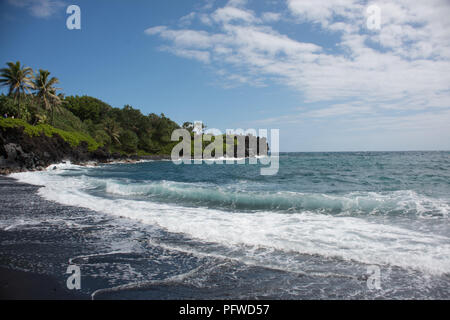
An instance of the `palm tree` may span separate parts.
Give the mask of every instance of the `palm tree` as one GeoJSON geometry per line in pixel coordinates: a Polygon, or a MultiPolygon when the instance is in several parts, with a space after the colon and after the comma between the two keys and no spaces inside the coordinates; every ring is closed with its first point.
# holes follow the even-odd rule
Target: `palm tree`
{"type": "Polygon", "coordinates": [[[120,134],[120,128],[116,121],[110,118],[109,117],[104,123],[104,129],[106,133],[107,133],[111,140],[111,142],[116,142],[114,143],[120,144],[120,138],[119,140],[120,134]]]}
{"type": "Polygon", "coordinates": [[[11,62],[7,62],[8,68],[4,68],[0,70],[0,85],[9,87],[9,93],[7,94],[14,96],[14,100],[18,103],[18,118],[20,118],[20,101],[23,94],[28,92],[32,89],[33,85],[32,81],[33,75],[33,70],[29,67],[23,67],[18,60],[16,63],[11,62]]]}
{"type": "Polygon", "coordinates": [[[36,90],[36,96],[40,99],[44,106],[45,110],[51,110],[51,124],[54,125],[54,113],[55,109],[59,109],[59,107],[62,103],[60,96],[56,94],[56,91],[60,89],[53,86],[60,82],[57,78],[53,77],[49,79],[50,71],[40,69],[38,74],[35,76],[34,85],[34,90],[36,90]]]}

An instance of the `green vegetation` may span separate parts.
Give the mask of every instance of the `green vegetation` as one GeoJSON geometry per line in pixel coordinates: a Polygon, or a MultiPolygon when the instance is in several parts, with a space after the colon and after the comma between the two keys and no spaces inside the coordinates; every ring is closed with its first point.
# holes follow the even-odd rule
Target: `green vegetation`
{"type": "Polygon", "coordinates": [[[23,127],[25,132],[31,136],[43,134],[50,136],[57,134],[73,146],[77,146],[84,140],[89,146],[89,150],[93,151],[99,147],[104,147],[113,153],[146,155],[155,154],[170,154],[172,149],[178,142],[171,142],[171,136],[173,130],[178,129],[179,125],[168,118],[164,114],[158,115],[154,114],[144,115],[139,110],[127,105],[122,108],[114,108],[101,100],[88,96],[66,96],[56,92],[61,89],[54,87],[60,82],[56,77],[50,77],[50,71],[40,69],[35,75],[31,68],[22,66],[19,61],[15,63],[9,62],[6,68],[0,70],[0,85],[7,87],[9,93],[0,95],[0,127],[23,127]],[[8,118],[4,119],[6,113],[8,118]]]}
{"type": "Polygon", "coordinates": [[[20,102],[23,95],[29,92],[32,87],[33,89],[32,77],[33,79],[33,72],[31,68],[27,67],[22,67],[19,61],[15,62],[17,63],[7,62],[8,68],[4,68],[0,70],[0,85],[8,87],[8,95],[14,97],[15,102],[17,102],[17,112],[19,118],[21,114],[20,102]]]}
{"type": "MultiPolygon", "coordinates": [[[[124,155],[170,155],[174,147],[180,141],[171,141],[172,132],[181,127],[163,114],[159,115],[153,114],[143,115],[140,111],[127,104],[122,108],[115,108],[96,98],[88,96],[65,96],[61,93],[57,93],[60,89],[55,87],[59,82],[58,78],[50,77],[50,71],[40,69],[35,75],[31,68],[22,66],[19,61],[15,63],[9,62],[6,68],[0,70],[0,85],[8,87],[8,95],[0,94],[0,128],[23,127],[26,134],[33,136],[44,134],[50,137],[57,134],[72,146],[76,148],[82,142],[86,142],[90,151],[94,151],[100,147],[107,149],[111,153],[118,153],[124,155]]],[[[223,139],[223,150],[227,153],[226,137],[205,135],[201,145],[202,150],[196,150],[202,152],[211,143],[219,139],[223,139]]],[[[195,135],[193,122],[185,122],[182,127],[190,131],[192,139],[195,135]]],[[[194,139],[191,140],[191,155],[195,152],[194,139]]],[[[233,149],[239,144],[235,136],[233,149]]],[[[203,125],[203,130],[207,127],[203,125]]]]}
{"type": "Polygon", "coordinates": [[[73,147],[77,146],[83,141],[87,143],[89,151],[94,151],[98,149],[101,145],[97,142],[90,136],[81,132],[71,132],[59,129],[54,127],[47,124],[30,125],[25,121],[21,119],[14,119],[10,118],[4,119],[3,117],[0,121],[0,128],[18,128],[23,127],[26,135],[33,136],[38,136],[44,134],[49,137],[51,137],[56,134],[60,136],[73,147]]]}
{"type": "Polygon", "coordinates": [[[33,85],[34,90],[36,90],[36,97],[41,101],[41,105],[47,110],[51,110],[51,124],[54,125],[54,110],[58,108],[62,103],[60,97],[57,96],[56,91],[59,89],[54,87],[55,84],[59,83],[59,80],[57,78],[53,77],[49,80],[50,71],[40,69],[34,80],[33,85]]]}

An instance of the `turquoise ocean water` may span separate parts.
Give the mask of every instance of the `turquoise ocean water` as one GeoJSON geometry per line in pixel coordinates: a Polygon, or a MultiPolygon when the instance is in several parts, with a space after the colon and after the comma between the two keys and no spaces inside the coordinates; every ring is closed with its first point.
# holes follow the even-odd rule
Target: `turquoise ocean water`
{"type": "MultiPolygon", "coordinates": [[[[71,262],[83,266],[87,280],[84,290],[98,297],[169,298],[280,298],[284,299],[339,298],[450,298],[450,226],[448,218],[450,207],[450,152],[354,152],[350,153],[284,153],[279,156],[280,170],[275,176],[260,176],[261,164],[195,165],[176,165],[169,161],[159,161],[86,167],[64,164],[43,172],[13,174],[17,180],[42,186],[38,192],[42,198],[62,204],[91,210],[89,217],[34,217],[23,225],[40,228],[43,219],[55,220],[54,224],[71,222],[76,230],[95,226],[98,237],[89,254],[72,257],[71,262]],[[373,270],[379,270],[379,285],[376,289],[367,285],[373,278],[373,270]]],[[[2,220],[3,228],[20,228],[20,221],[2,220]]]]}

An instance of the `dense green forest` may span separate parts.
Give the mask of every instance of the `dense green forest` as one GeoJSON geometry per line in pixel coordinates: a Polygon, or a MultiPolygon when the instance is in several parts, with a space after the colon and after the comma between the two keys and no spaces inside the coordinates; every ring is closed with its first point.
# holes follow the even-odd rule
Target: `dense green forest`
{"type": "MultiPolygon", "coordinates": [[[[88,96],[64,96],[56,86],[59,82],[58,78],[50,77],[48,70],[40,70],[36,73],[30,68],[22,66],[19,62],[13,63],[9,62],[6,68],[0,70],[0,84],[7,88],[8,94],[0,94],[0,114],[2,118],[0,125],[7,126],[24,126],[27,132],[42,132],[49,134],[57,133],[76,146],[77,141],[87,141],[91,149],[102,146],[107,148],[112,153],[147,155],[148,154],[170,154],[173,147],[178,142],[171,142],[171,133],[180,126],[163,114],[159,115],[152,113],[144,116],[140,110],[127,105],[122,108],[116,108],[96,98],[88,96]]],[[[184,127],[190,127],[191,123],[185,123],[184,127]]]]}
{"type": "MultiPolygon", "coordinates": [[[[35,73],[31,68],[23,66],[20,62],[8,62],[6,68],[0,69],[0,85],[7,88],[8,94],[0,94],[0,128],[23,127],[25,133],[31,136],[43,134],[50,136],[57,134],[72,146],[76,148],[82,141],[86,142],[90,152],[102,147],[112,154],[117,153],[123,155],[170,155],[174,147],[180,141],[171,141],[172,132],[181,127],[162,113],[158,115],[153,113],[143,115],[140,110],[126,104],[123,108],[113,107],[97,98],[86,96],[66,96],[56,86],[59,82],[58,78],[52,77],[49,71],[40,69],[35,73]]],[[[225,135],[215,136],[204,134],[201,138],[201,146],[196,146],[191,138],[191,155],[202,154],[211,143],[216,142],[222,144],[223,152],[231,151],[236,157],[238,146],[246,146],[248,155],[249,140],[250,136],[232,136],[230,142],[225,135]]],[[[191,137],[196,137],[193,123],[186,122],[181,126],[190,132],[191,137]]],[[[210,155],[215,156],[215,148],[209,148],[210,155]]],[[[204,125],[198,130],[202,131],[207,127],[204,125]]]]}

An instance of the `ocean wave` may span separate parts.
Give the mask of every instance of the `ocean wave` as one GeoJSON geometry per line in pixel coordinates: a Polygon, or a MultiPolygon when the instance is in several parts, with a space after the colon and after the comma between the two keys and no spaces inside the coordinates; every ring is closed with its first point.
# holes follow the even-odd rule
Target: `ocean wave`
{"type": "MultiPolygon", "coordinates": [[[[251,255],[256,255],[260,247],[266,253],[259,258],[270,263],[271,257],[267,252],[274,250],[292,253],[314,255],[360,262],[365,264],[390,265],[441,275],[450,273],[450,242],[447,236],[414,230],[398,226],[370,221],[359,217],[319,214],[306,208],[305,202],[312,208],[336,207],[343,208],[358,208],[368,206],[369,210],[390,203],[389,206],[401,206],[420,201],[416,208],[424,207],[432,200],[411,191],[393,192],[384,194],[376,193],[348,194],[344,196],[309,195],[301,194],[280,194],[266,195],[251,202],[256,194],[250,196],[233,194],[235,203],[257,203],[262,201],[267,205],[287,203],[286,208],[294,201],[301,201],[302,211],[289,214],[281,214],[267,210],[261,210],[254,212],[228,211],[217,208],[204,208],[184,206],[176,203],[163,203],[125,198],[112,198],[97,196],[88,193],[89,189],[100,186],[104,181],[84,176],[65,176],[51,172],[29,172],[11,175],[20,181],[45,186],[39,190],[39,194],[46,199],[68,205],[82,207],[120,217],[126,217],[147,225],[158,226],[172,233],[180,233],[207,243],[216,243],[231,249],[241,246],[256,249],[244,251],[251,255]]],[[[185,197],[204,199],[208,193],[202,193],[204,188],[197,186],[198,190],[192,191],[192,185],[180,185],[168,183],[150,187],[171,194],[180,194],[185,197]]],[[[146,189],[145,185],[137,186],[143,190],[127,190],[110,182],[109,190],[113,191],[116,187],[121,192],[142,192],[146,194],[156,191],[146,189]]],[[[230,194],[218,195],[207,189],[215,197],[229,201],[230,194]]]]}
{"type": "Polygon", "coordinates": [[[215,186],[199,186],[199,184],[164,181],[141,183],[131,183],[108,180],[104,182],[105,193],[122,196],[146,196],[163,201],[170,201],[181,204],[193,204],[208,207],[216,207],[237,210],[261,210],[295,212],[314,211],[325,213],[342,214],[416,214],[422,216],[447,216],[450,209],[450,205],[441,199],[435,199],[420,195],[411,190],[378,193],[374,192],[355,192],[339,195],[312,193],[284,192],[259,192],[232,190],[215,186]]]}

